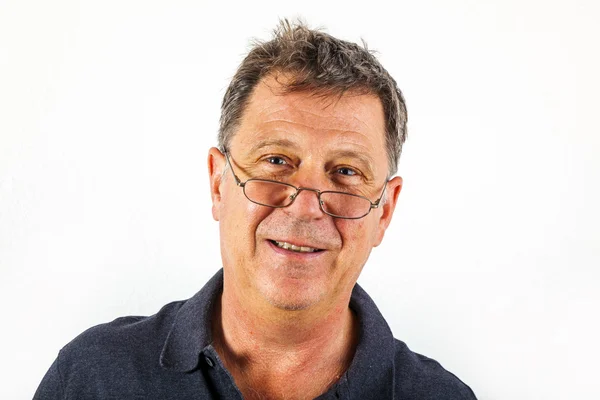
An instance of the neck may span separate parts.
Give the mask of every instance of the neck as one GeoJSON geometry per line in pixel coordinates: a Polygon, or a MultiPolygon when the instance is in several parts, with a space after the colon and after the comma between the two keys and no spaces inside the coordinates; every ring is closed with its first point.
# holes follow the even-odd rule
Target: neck
{"type": "Polygon", "coordinates": [[[269,305],[253,308],[240,302],[238,296],[231,296],[230,292],[224,289],[220,304],[220,312],[221,332],[227,342],[255,343],[268,348],[280,349],[286,351],[305,346],[322,345],[334,342],[352,331],[354,317],[348,305],[349,299],[338,304],[327,307],[324,314],[321,310],[283,310],[269,305]]]}
{"type": "Polygon", "coordinates": [[[253,380],[264,386],[266,381],[278,382],[289,381],[290,377],[304,379],[308,376],[315,375],[324,380],[321,386],[327,387],[343,374],[351,362],[357,342],[357,321],[349,306],[350,292],[336,304],[295,311],[283,310],[267,303],[251,306],[252,303],[239,297],[240,291],[228,286],[225,279],[223,292],[220,303],[216,306],[213,330],[213,345],[239,386],[251,385],[253,380]],[[239,379],[246,379],[245,383],[238,382],[239,379]]]}

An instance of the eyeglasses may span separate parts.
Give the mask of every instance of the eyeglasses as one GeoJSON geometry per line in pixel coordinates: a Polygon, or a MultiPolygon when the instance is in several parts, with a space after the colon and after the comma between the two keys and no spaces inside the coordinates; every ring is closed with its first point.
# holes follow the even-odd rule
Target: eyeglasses
{"type": "Polygon", "coordinates": [[[228,151],[225,151],[226,160],[230,167],[237,186],[241,187],[248,200],[259,205],[275,208],[282,208],[290,206],[301,191],[311,191],[317,194],[320,208],[324,213],[336,218],[347,219],[359,219],[364,217],[370,213],[371,209],[378,208],[387,186],[387,179],[379,198],[374,203],[364,196],[338,191],[322,191],[315,189],[294,186],[290,184],[273,180],[252,178],[242,182],[234,172],[228,151]]]}

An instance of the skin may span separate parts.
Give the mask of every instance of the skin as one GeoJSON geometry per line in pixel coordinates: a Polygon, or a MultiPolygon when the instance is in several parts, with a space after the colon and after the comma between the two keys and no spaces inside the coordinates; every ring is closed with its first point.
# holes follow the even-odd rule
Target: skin
{"type": "MultiPolygon", "coordinates": [[[[224,271],[224,290],[215,314],[214,345],[245,398],[313,398],[326,391],[347,368],[353,356],[358,334],[356,321],[348,305],[352,289],[373,247],[379,245],[390,222],[402,187],[402,179],[396,176],[387,183],[383,205],[374,209],[364,218],[355,220],[334,218],[322,212],[315,192],[302,191],[289,207],[275,209],[251,203],[236,184],[224,155],[217,148],[210,148],[208,158],[213,218],[219,222],[221,249],[224,271]],[[322,249],[314,253],[295,253],[277,248],[271,240],[322,249]]],[[[384,134],[385,130],[383,107],[376,96],[347,93],[340,97],[326,98],[313,96],[310,92],[282,94],[281,84],[285,79],[270,76],[262,80],[253,92],[238,129],[229,146],[234,171],[242,181],[252,178],[274,179],[308,188],[351,191],[375,201],[381,194],[388,171],[384,134]]]]}

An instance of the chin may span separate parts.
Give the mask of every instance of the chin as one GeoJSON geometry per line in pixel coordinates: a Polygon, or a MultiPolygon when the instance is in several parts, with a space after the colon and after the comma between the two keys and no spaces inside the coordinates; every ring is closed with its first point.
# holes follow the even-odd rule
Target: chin
{"type": "Polygon", "coordinates": [[[279,309],[287,311],[297,311],[306,310],[310,308],[321,301],[325,293],[317,287],[313,285],[309,285],[305,282],[298,282],[283,284],[278,284],[270,281],[267,285],[263,286],[261,291],[263,295],[271,305],[279,309]]]}
{"type": "Polygon", "coordinates": [[[269,299],[269,303],[273,306],[279,309],[286,311],[300,311],[305,310],[311,308],[309,307],[315,303],[307,301],[299,302],[292,302],[286,299],[269,299]]]}

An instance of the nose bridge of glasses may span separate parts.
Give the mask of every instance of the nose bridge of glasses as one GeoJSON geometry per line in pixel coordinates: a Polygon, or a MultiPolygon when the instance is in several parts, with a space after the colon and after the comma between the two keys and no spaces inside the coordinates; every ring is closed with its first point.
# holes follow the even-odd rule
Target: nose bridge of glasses
{"type": "Polygon", "coordinates": [[[315,192],[318,196],[321,192],[321,190],[313,188],[305,187],[298,187],[297,189],[297,193],[301,192],[302,191],[308,191],[315,192]]]}
{"type": "MultiPolygon", "coordinates": [[[[300,192],[313,192],[317,196],[318,207],[322,212],[323,208],[323,202],[321,199],[321,191],[317,189],[310,188],[304,187],[297,187],[295,193],[290,196],[292,203],[299,203],[296,200],[300,194],[300,192]]],[[[299,201],[302,203],[301,207],[314,208],[312,201],[313,201],[310,196],[306,197],[306,195],[304,199],[299,201]]]]}
{"type": "Polygon", "coordinates": [[[317,189],[304,187],[297,187],[296,190],[296,192],[290,196],[292,200],[295,200],[300,193],[300,192],[304,191],[308,191],[313,192],[316,194],[319,201],[322,205],[322,202],[320,198],[321,191],[317,189]]]}

